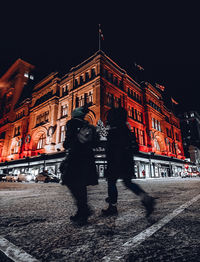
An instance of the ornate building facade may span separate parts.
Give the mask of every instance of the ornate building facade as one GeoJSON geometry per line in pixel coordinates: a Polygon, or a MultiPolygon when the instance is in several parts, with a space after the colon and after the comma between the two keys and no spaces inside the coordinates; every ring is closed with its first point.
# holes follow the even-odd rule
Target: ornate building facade
{"type": "MultiPolygon", "coordinates": [[[[39,82],[34,84],[33,66],[21,60],[17,60],[0,79],[0,99],[1,103],[0,114],[0,169],[9,170],[18,168],[18,172],[25,172],[19,169],[28,164],[28,173],[30,168],[37,174],[44,165],[52,168],[53,172],[57,173],[58,167],[63,155],[63,148],[62,144],[65,138],[65,124],[71,117],[72,110],[87,103],[90,109],[87,119],[90,123],[101,128],[106,121],[106,113],[113,106],[122,106],[127,109],[129,126],[136,135],[141,153],[135,157],[136,163],[135,168],[137,176],[141,176],[144,169],[147,177],[159,177],[163,171],[171,174],[180,172],[184,166],[184,155],[179,120],[164,104],[161,91],[151,84],[147,82],[138,83],[102,51],[99,51],[92,56],[69,71],[66,75],[62,76],[55,72],[52,73],[39,82]]],[[[101,145],[97,150],[96,158],[97,166],[102,176],[106,161],[101,145]]]]}

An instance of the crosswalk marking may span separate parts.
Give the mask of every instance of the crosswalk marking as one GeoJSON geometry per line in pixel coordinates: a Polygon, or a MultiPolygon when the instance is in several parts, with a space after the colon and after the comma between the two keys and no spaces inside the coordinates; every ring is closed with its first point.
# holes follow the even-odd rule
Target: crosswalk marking
{"type": "Polygon", "coordinates": [[[173,211],[173,212],[169,214],[159,221],[132,238],[131,238],[120,247],[119,246],[117,250],[115,250],[106,256],[105,255],[102,259],[103,262],[112,262],[123,261],[122,259],[124,255],[128,254],[129,250],[134,248],[143,242],[149,237],[151,236],[160,229],[168,223],[175,217],[178,215],[188,207],[200,199],[200,194],[199,194],[173,211]]]}
{"type": "Polygon", "coordinates": [[[20,248],[16,246],[10,242],[6,239],[0,236],[0,250],[9,258],[15,262],[38,262],[40,261],[30,255],[20,248]]]}

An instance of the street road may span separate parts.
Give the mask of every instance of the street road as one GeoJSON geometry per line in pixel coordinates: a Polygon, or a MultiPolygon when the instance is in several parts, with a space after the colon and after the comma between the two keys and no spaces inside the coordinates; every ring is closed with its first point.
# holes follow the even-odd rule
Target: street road
{"type": "Polygon", "coordinates": [[[139,198],[126,189],[120,181],[118,182],[119,196],[118,209],[120,215],[109,218],[101,218],[100,210],[106,206],[104,200],[106,196],[106,183],[103,179],[98,186],[89,187],[89,202],[96,213],[89,220],[89,225],[80,228],[75,226],[69,221],[69,217],[76,212],[70,193],[67,188],[59,184],[27,183],[10,183],[0,182],[0,261],[34,262],[38,261],[45,262],[65,262],[124,261],[128,262],[159,261],[200,261],[200,178],[165,178],[159,179],[133,180],[153,196],[158,197],[156,209],[150,221],[145,220],[145,211],[141,205],[139,198]]]}

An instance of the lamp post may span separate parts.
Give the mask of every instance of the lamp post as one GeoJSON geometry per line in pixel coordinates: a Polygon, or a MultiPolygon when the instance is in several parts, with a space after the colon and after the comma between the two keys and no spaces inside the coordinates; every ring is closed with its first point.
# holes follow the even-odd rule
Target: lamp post
{"type": "Polygon", "coordinates": [[[150,172],[150,176],[152,179],[152,165],[151,156],[154,156],[155,153],[153,152],[151,152],[149,156],[149,160],[150,172]]]}
{"type": "Polygon", "coordinates": [[[7,166],[7,175],[8,173],[8,161],[6,160],[5,162],[7,166]]]}
{"type": "Polygon", "coordinates": [[[43,152],[42,157],[44,161],[43,173],[46,169],[46,153],[44,153],[43,152]]]}
{"type": "Polygon", "coordinates": [[[28,172],[29,174],[29,169],[30,161],[29,163],[30,158],[28,157],[26,157],[26,158],[28,165],[28,172]]]}

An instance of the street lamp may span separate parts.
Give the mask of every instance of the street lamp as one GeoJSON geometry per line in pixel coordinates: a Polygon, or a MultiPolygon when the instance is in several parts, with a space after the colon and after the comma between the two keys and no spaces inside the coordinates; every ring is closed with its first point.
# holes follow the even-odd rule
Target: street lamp
{"type": "Polygon", "coordinates": [[[29,163],[30,158],[28,157],[26,157],[26,158],[28,165],[28,172],[29,174],[29,169],[30,161],[29,163]]]}
{"type": "Polygon", "coordinates": [[[43,172],[44,172],[46,168],[46,153],[44,153],[43,152],[42,157],[44,161],[44,163],[43,172]]]}
{"type": "Polygon", "coordinates": [[[156,154],[153,152],[151,152],[149,156],[149,160],[150,170],[150,176],[152,179],[152,168],[151,155],[152,157],[156,154]]]}
{"type": "Polygon", "coordinates": [[[6,160],[5,162],[7,166],[7,175],[8,173],[8,161],[6,160]]]}

